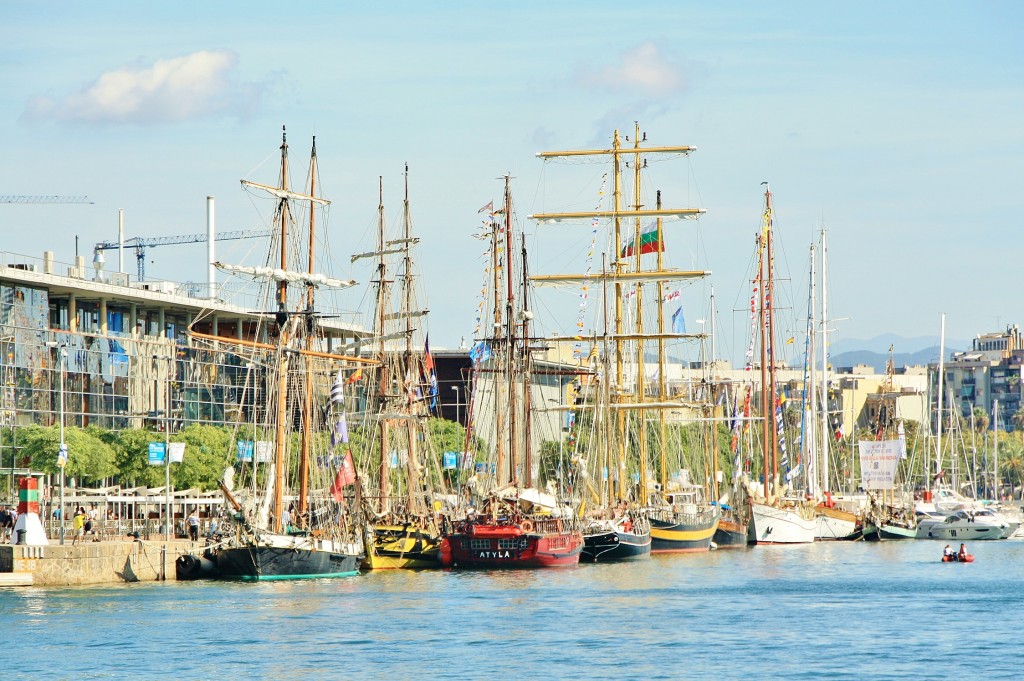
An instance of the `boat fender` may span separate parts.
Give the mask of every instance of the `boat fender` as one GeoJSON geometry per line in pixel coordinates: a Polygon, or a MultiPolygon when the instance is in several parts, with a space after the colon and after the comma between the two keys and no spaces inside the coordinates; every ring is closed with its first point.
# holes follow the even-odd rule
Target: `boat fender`
{"type": "Polygon", "coordinates": [[[563,530],[563,525],[561,519],[556,520],[556,527],[558,532],[562,532],[563,530]]]}
{"type": "Polygon", "coordinates": [[[521,524],[522,531],[529,532],[534,529],[534,525],[532,521],[528,520],[524,520],[521,524]]]}

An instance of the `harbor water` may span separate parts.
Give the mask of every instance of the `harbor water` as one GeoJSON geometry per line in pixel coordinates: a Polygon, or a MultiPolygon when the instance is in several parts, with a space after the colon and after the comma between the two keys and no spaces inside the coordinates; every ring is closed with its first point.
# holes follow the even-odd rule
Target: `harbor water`
{"type": "Polygon", "coordinates": [[[359,679],[523,679],[905,679],[909,678],[1024,679],[1024,655],[1019,624],[1024,608],[1024,542],[1012,540],[970,544],[977,561],[970,564],[941,564],[942,542],[833,543],[724,550],[701,554],[655,556],[644,562],[524,571],[389,571],[332,580],[254,583],[196,582],[141,583],[99,587],[0,589],[0,626],[4,632],[3,679],[359,679]]]}

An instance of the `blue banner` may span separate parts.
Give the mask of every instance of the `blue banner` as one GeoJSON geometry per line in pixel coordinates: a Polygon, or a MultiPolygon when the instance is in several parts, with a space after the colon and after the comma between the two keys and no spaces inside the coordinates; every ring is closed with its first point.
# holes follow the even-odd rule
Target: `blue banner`
{"type": "Polygon", "coordinates": [[[148,446],[148,461],[150,465],[163,465],[165,460],[165,443],[150,442],[148,446]]]}
{"type": "Polygon", "coordinates": [[[458,454],[455,452],[443,452],[443,469],[449,470],[457,468],[458,464],[458,454]]]}
{"type": "Polygon", "coordinates": [[[254,441],[237,441],[237,456],[239,461],[247,461],[251,462],[253,460],[254,446],[254,441]]]}

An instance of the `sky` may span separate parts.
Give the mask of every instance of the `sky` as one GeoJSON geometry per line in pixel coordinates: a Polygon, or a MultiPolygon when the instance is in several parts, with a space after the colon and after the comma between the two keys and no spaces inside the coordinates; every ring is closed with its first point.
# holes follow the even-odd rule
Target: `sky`
{"type": "MultiPolygon", "coordinates": [[[[607,147],[616,128],[631,139],[637,122],[652,145],[695,145],[695,153],[651,168],[644,188],[661,189],[667,205],[705,208],[705,216],[670,227],[666,256],[673,266],[707,268],[713,275],[683,292],[687,319],[710,319],[709,292],[714,288],[717,353],[740,362],[747,344],[751,267],[767,181],[774,196],[780,284],[792,310],[784,334],[801,332],[806,312],[809,245],[823,227],[828,234],[828,305],[834,339],[936,337],[945,312],[947,338],[966,339],[1022,321],[1017,255],[1024,251],[1024,39],[1024,5],[1017,2],[654,2],[383,3],[63,2],[0,3],[0,119],[5,130],[0,195],[88,195],[89,205],[0,205],[1,251],[38,257],[45,250],[70,263],[77,251],[91,263],[93,243],[117,239],[117,209],[125,209],[126,236],[156,237],[205,232],[206,196],[216,196],[219,231],[263,229],[266,207],[238,185],[242,178],[271,185],[276,179],[281,127],[287,125],[295,183],[303,181],[311,136],[316,135],[323,194],[331,200],[328,254],[339,275],[362,282],[343,302],[348,310],[367,311],[369,270],[347,256],[371,249],[381,181],[389,225],[401,218],[404,164],[408,163],[410,206],[430,320],[431,345],[453,347],[473,335],[483,265],[479,208],[502,197],[503,176],[510,174],[518,219],[529,238],[532,272],[582,271],[590,232],[587,226],[535,226],[527,213],[595,208],[603,169],[592,165],[542,162],[534,154],[543,150],[607,147]]],[[[203,281],[204,244],[149,249],[146,278],[203,281]]],[[[577,292],[542,307],[572,327],[577,292]]],[[[222,242],[217,247],[221,259],[252,254],[253,241],[222,242]]]]}

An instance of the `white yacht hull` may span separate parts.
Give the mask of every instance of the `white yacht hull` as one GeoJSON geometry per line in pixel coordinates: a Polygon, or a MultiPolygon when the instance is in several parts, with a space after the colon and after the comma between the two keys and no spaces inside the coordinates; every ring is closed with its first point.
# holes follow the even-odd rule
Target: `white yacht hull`
{"type": "Polygon", "coordinates": [[[951,541],[971,541],[1004,539],[1008,536],[1006,533],[1007,527],[1003,525],[995,525],[965,522],[934,524],[928,531],[927,538],[951,541]]]}
{"type": "Polygon", "coordinates": [[[752,504],[752,526],[755,544],[781,544],[812,543],[815,539],[818,525],[816,519],[806,519],[796,512],[762,504],[752,504]]]}
{"type": "Polygon", "coordinates": [[[820,540],[844,540],[853,539],[859,537],[861,532],[855,521],[842,518],[838,518],[827,515],[819,514],[816,519],[816,538],[820,540]]]}

